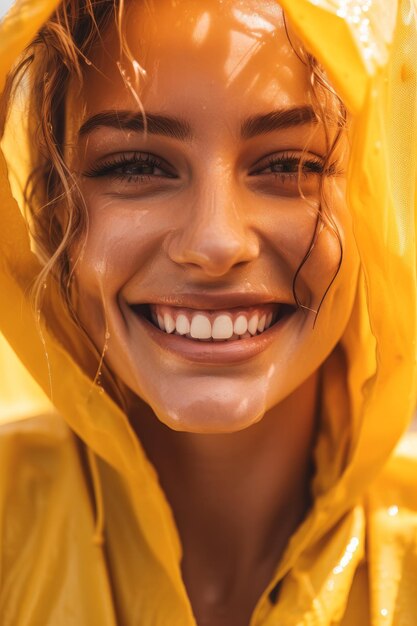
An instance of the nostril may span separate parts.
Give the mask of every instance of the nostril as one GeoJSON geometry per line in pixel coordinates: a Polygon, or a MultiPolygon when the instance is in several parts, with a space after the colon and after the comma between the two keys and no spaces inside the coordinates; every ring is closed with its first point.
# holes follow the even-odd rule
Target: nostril
{"type": "Polygon", "coordinates": [[[170,259],[175,263],[199,270],[212,277],[219,277],[224,275],[232,269],[254,260],[259,256],[259,242],[255,234],[248,231],[238,232],[240,228],[235,230],[218,228],[214,229],[212,225],[201,224],[192,231],[176,232],[166,243],[166,251],[170,259]]]}
{"type": "Polygon", "coordinates": [[[223,251],[206,255],[201,254],[197,254],[193,251],[184,252],[181,263],[191,269],[199,271],[212,278],[219,278],[224,276],[232,270],[246,266],[251,259],[249,258],[243,258],[242,255],[235,255],[229,254],[223,251]]]}

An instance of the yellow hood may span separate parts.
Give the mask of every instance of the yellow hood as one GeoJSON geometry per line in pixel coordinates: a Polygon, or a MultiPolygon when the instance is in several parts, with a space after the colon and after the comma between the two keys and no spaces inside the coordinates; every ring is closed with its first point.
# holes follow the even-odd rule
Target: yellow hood
{"type": "MultiPolygon", "coordinates": [[[[369,488],[383,469],[410,421],[416,398],[416,232],[415,221],[417,170],[417,21],[414,0],[280,0],[293,27],[309,51],[321,61],[353,117],[352,142],[348,189],[349,201],[362,268],[354,311],[342,341],[348,376],[339,376],[339,359],[330,359],[324,368],[322,425],[316,451],[317,472],[313,482],[314,504],[310,514],[292,538],[268,592],[285,576],[278,605],[268,610],[262,600],[253,617],[252,624],[338,624],[344,612],[353,580],[365,551],[365,502],[369,488]]],[[[144,619],[144,626],[152,623],[188,626],[194,623],[179,569],[180,546],[171,513],[154,474],[126,417],[79,367],[57,338],[58,299],[54,293],[48,294],[45,316],[48,320],[40,335],[27,295],[40,266],[31,250],[27,227],[11,190],[6,161],[13,164],[13,151],[3,142],[4,157],[0,152],[0,329],[27,371],[51,399],[58,413],[98,457],[105,460],[123,479],[149,553],[149,577],[163,570],[170,592],[165,595],[171,621],[144,619]]],[[[14,61],[58,3],[54,0],[18,0],[0,24],[0,90],[14,61]]],[[[372,624],[395,624],[395,591],[389,592],[386,581],[371,593],[372,624]]],[[[369,565],[377,569],[375,558],[369,565]]]]}

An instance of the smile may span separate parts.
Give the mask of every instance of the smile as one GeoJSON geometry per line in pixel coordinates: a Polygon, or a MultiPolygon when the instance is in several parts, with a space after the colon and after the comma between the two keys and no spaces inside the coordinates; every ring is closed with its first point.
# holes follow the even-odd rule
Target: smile
{"type": "Polygon", "coordinates": [[[269,328],[278,317],[279,305],[273,304],[263,304],[256,307],[243,308],[239,307],[229,310],[219,310],[213,311],[182,308],[163,305],[150,305],[150,312],[152,321],[159,329],[168,334],[173,333],[194,340],[211,342],[230,341],[248,338],[262,333],[269,328]]]}
{"type": "Polygon", "coordinates": [[[185,358],[204,363],[232,363],[251,358],[265,349],[282,331],[288,319],[293,317],[297,307],[279,303],[264,303],[245,307],[238,306],[227,309],[198,309],[158,304],[129,305],[137,322],[160,347],[185,358]]]}

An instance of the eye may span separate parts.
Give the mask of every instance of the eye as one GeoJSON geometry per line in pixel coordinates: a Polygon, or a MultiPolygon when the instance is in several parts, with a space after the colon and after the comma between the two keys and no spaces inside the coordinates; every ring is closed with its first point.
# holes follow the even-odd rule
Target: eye
{"type": "Polygon", "coordinates": [[[275,154],[263,159],[256,164],[254,169],[250,172],[249,176],[256,176],[268,174],[273,174],[280,175],[284,181],[287,178],[298,178],[298,176],[320,175],[324,173],[324,160],[317,156],[313,155],[308,155],[304,156],[290,153],[283,153],[281,154],[275,154]]]}
{"type": "Polygon", "coordinates": [[[282,197],[298,198],[307,196],[312,197],[319,195],[320,181],[324,176],[331,176],[337,174],[336,162],[330,165],[326,164],[325,158],[314,154],[301,152],[290,152],[274,153],[258,160],[248,173],[250,183],[254,191],[273,196],[282,197]]]}
{"type": "Polygon", "coordinates": [[[150,153],[133,152],[131,153],[122,153],[98,162],[82,174],[85,176],[91,178],[105,177],[120,180],[126,183],[147,183],[152,181],[152,179],[169,178],[177,178],[173,168],[164,160],[150,153]]]}

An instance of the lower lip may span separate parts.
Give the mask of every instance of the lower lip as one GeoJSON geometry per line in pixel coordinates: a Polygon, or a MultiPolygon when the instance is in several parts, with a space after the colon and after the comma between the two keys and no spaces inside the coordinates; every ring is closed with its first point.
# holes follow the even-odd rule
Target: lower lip
{"type": "Polygon", "coordinates": [[[284,325],[293,314],[287,315],[261,334],[249,338],[220,342],[207,342],[190,339],[179,335],[169,334],[159,329],[143,316],[133,313],[136,319],[158,346],[188,360],[204,364],[232,364],[245,361],[256,356],[269,347],[282,331],[284,325]]]}

